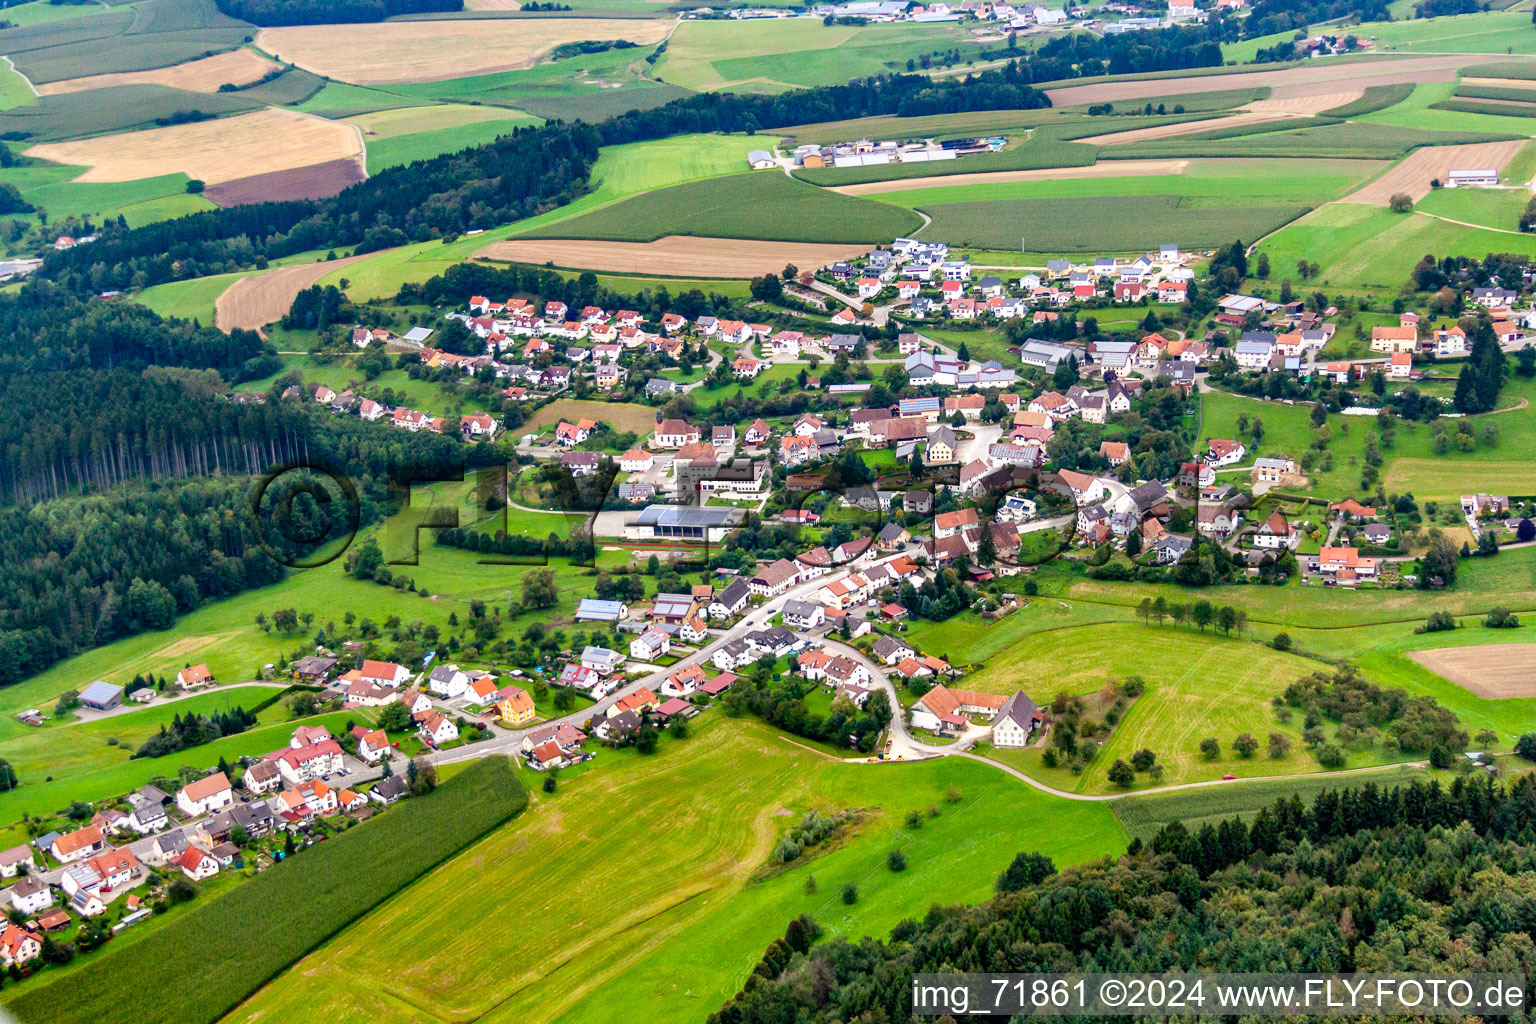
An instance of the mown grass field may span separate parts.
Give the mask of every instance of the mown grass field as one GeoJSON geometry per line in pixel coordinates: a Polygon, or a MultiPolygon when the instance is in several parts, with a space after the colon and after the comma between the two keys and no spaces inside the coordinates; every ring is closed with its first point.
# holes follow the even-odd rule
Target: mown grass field
{"type": "Polygon", "coordinates": [[[1309,211],[1309,206],[1251,205],[1216,207],[1186,205],[1179,195],[1150,195],[1023,199],[931,204],[920,208],[933,219],[920,233],[922,237],[940,239],[963,246],[990,249],[1020,248],[1044,251],[1085,252],[1125,252],[1146,250],[1170,241],[1186,248],[1212,248],[1234,238],[1256,238],[1270,233],[1309,211]]]}
{"type": "Polygon", "coordinates": [[[1040,749],[992,753],[1000,760],[1021,767],[1059,789],[1082,792],[1113,792],[1104,774],[1116,758],[1128,760],[1137,749],[1151,748],[1166,769],[1162,784],[1215,780],[1228,772],[1252,776],[1300,774],[1319,770],[1315,760],[1302,749],[1298,721],[1282,726],[1268,704],[1286,685],[1321,668],[1315,662],[1211,631],[1201,633],[1192,628],[1122,623],[1085,624],[1062,632],[1031,635],[988,659],[985,668],[964,680],[964,687],[1007,694],[1021,688],[1043,706],[1061,691],[1080,695],[1097,691],[1112,678],[1142,677],[1148,684],[1085,772],[1076,777],[1064,768],[1048,769],[1040,763],[1040,749]],[[1293,750],[1283,759],[1269,759],[1261,753],[1244,761],[1228,749],[1232,739],[1245,730],[1263,741],[1269,731],[1284,733],[1293,741],[1293,750]],[[1201,739],[1217,736],[1224,752],[1216,761],[1207,761],[1198,750],[1201,739]],[[1220,699],[1213,699],[1212,683],[1220,678],[1220,699]]]}
{"type": "Polygon", "coordinates": [[[232,1022],[316,1014],[340,1023],[371,1021],[413,1005],[493,1024],[531,1019],[592,1024],[626,1021],[696,1021],[738,988],[768,942],[798,913],[810,913],[831,935],[882,935],[902,917],[922,913],[936,898],[963,903],[987,897],[996,876],[1018,850],[1038,850],[1063,866],[1119,851],[1125,839],[1108,806],[1057,802],[984,765],[952,761],[897,765],[848,764],[800,746],[749,719],[728,719],[712,711],[691,737],[648,759],[629,751],[601,751],[592,769],[565,783],[552,798],[537,794],[526,814],[363,919],[241,1006],[232,1022]],[[780,834],[810,809],[864,808],[867,815],[853,836],[823,856],[806,859],[764,881],[751,882],[780,834]],[[452,945],[435,941],[444,919],[475,920],[452,945]],[[560,884],[550,866],[579,865],[582,885],[560,884]],[[902,848],[910,866],[899,875],[885,868],[886,852],[902,848]],[[844,882],[858,884],[859,901],[850,906],[838,899],[844,882]],[[902,820],[911,809],[924,813],[922,828],[909,829],[902,820]]]}
{"type": "Polygon", "coordinates": [[[1321,207],[1261,242],[1258,250],[1268,254],[1276,277],[1292,277],[1298,259],[1319,263],[1322,271],[1307,287],[1321,285],[1330,290],[1342,288],[1387,291],[1396,295],[1407,282],[1413,267],[1427,252],[1442,257],[1462,254],[1480,259],[1492,252],[1536,255],[1536,236],[1490,230],[1463,226],[1428,216],[1395,214],[1384,208],[1359,204],[1335,203],[1321,207]]]}
{"type": "Polygon", "coordinates": [[[577,238],[645,242],[667,235],[686,235],[780,241],[829,242],[880,242],[912,231],[922,224],[916,214],[884,204],[830,192],[769,170],[706,180],[645,193],[601,209],[543,227],[517,232],[519,237],[577,238]]]}
{"type": "MultiPolygon", "coordinates": [[[[1536,471],[1521,454],[1536,438],[1536,413],[1530,405],[1512,408],[1536,397],[1536,383],[1513,377],[1501,393],[1500,406],[1507,411],[1486,414],[1473,419],[1479,432],[1485,421],[1498,426],[1498,445],[1490,448],[1480,442],[1472,452],[1461,452],[1453,445],[1445,455],[1434,455],[1432,430],[1428,425],[1398,421],[1394,446],[1383,449],[1382,478],[1388,492],[1413,494],[1419,500],[1451,501],[1470,490],[1521,494],[1536,493],[1536,471]]],[[[1250,446],[1250,456],[1286,454],[1299,459],[1315,438],[1309,406],[1272,403],[1229,394],[1205,394],[1201,439],[1242,437],[1250,446]],[[1238,416],[1262,419],[1265,434],[1257,446],[1238,430],[1238,416]]],[[[1359,480],[1367,435],[1379,434],[1373,419],[1332,415],[1327,420],[1332,439],[1327,449],[1333,453],[1333,471],[1324,473],[1319,467],[1308,474],[1311,492],[1335,500],[1360,492],[1359,480]]]]}
{"type": "MultiPolygon", "coordinates": [[[[1529,137],[1533,129],[1529,118],[1471,111],[1440,109],[1437,105],[1450,101],[1459,87],[1453,82],[1418,84],[1404,100],[1384,109],[1361,116],[1362,123],[1413,129],[1429,129],[1458,132],[1496,132],[1529,137]]],[[[1463,74],[1478,74],[1479,68],[1468,68],[1463,74]]]]}
{"type": "Polygon", "coordinates": [[[1379,48],[1385,51],[1405,52],[1521,54],[1536,54],[1536,37],[1530,30],[1529,11],[1485,11],[1473,14],[1401,21],[1362,23],[1356,30],[1361,36],[1377,36],[1379,48]]]}
{"type": "MultiPolygon", "coordinates": [[[[40,782],[50,775],[56,780],[76,777],[124,763],[138,746],[178,715],[198,714],[207,715],[240,707],[251,709],[280,693],[280,689],[267,686],[239,686],[150,706],[124,714],[82,722],[50,722],[45,727],[31,728],[0,741],[0,756],[10,763],[24,782],[40,782]],[[109,738],[120,741],[114,745],[107,743],[109,738]]],[[[275,704],[259,713],[260,725],[279,724],[287,719],[286,708],[275,704]]],[[[51,707],[41,710],[51,714],[51,707]]]]}
{"type": "Polygon", "coordinates": [[[783,91],[789,88],[842,83],[851,78],[903,70],[906,60],[957,48],[979,51],[956,26],[948,24],[910,25],[825,26],[814,19],[743,21],[686,21],[679,26],[653,73],[664,82],[697,91],[728,88],[739,91],[783,91]]]}

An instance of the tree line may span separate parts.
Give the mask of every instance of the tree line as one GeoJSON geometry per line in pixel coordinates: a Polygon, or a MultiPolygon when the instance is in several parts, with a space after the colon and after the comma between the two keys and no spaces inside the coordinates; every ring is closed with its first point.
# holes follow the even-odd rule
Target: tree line
{"type": "Polygon", "coordinates": [[[454,12],[463,10],[463,0],[216,0],[216,5],[221,12],[233,18],[264,26],[378,22],[390,17],[407,14],[454,12]]]}

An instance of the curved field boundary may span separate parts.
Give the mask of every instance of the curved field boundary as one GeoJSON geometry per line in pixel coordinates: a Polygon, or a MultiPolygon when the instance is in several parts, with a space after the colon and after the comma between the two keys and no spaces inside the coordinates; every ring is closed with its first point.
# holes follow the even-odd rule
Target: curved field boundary
{"type": "Polygon", "coordinates": [[[240,48],[190,62],[148,71],[112,73],[60,80],[35,87],[38,95],[51,95],[138,84],[156,84],[195,92],[216,93],[223,84],[245,85],[261,78],[279,65],[250,50],[240,48]]]}
{"type": "Polygon", "coordinates": [[[541,265],[548,262],[564,268],[688,278],[748,278],[781,269],[788,263],[808,270],[868,251],[868,244],[841,244],[773,242],[671,235],[645,243],[566,239],[516,239],[491,243],[476,253],[476,258],[541,265]]]}
{"type": "Polygon", "coordinates": [[[1408,58],[1381,58],[1365,61],[1310,63],[1297,67],[1223,75],[1217,80],[1208,75],[1150,80],[1134,79],[1048,89],[1053,107],[1128,101],[1140,102],[1152,90],[1164,97],[1210,91],[1214,80],[1226,89],[1272,87],[1272,99],[1293,98],[1310,92],[1331,93],[1373,85],[1407,82],[1451,81],[1459,68],[1508,59],[1501,55],[1454,54],[1408,58]]]}
{"type": "Polygon", "coordinates": [[[1102,146],[1110,146],[1161,139],[1243,125],[1250,125],[1289,119],[1293,115],[1282,112],[1263,113],[1244,112],[1221,118],[1213,123],[1210,119],[1160,125],[1081,138],[1078,142],[1102,146]]]}
{"type": "Polygon", "coordinates": [[[1321,115],[1327,110],[1354,103],[1364,96],[1364,89],[1353,89],[1330,93],[1322,93],[1293,96],[1273,97],[1248,104],[1244,109],[1256,113],[1278,113],[1290,115],[1321,115]]]}
{"type": "Polygon", "coordinates": [[[1105,177],[1132,177],[1182,174],[1190,161],[1182,159],[1132,160],[1117,164],[1010,171],[981,172],[884,180],[832,187],[828,190],[846,195],[859,196],[941,187],[1017,182],[1105,177]]]}
{"type": "Polygon", "coordinates": [[[356,128],[292,110],[269,108],[231,117],[31,147],[26,155],[89,169],[75,180],[82,182],[119,182],[179,172],[210,185],[350,157],[362,158],[362,139],[356,128]]]}
{"type": "Polygon", "coordinates": [[[215,326],[226,332],[236,329],[258,330],[279,319],[288,312],[298,293],[314,285],[332,272],[375,253],[281,268],[251,275],[235,282],[215,300],[215,326]]]}
{"type": "Polygon", "coordinates": [[[1406,193],[1416,201],[1431,192],[1430,180],[1437,178],[1443,181],[1452,169],[1490,168],[1501,170],[1529,140],[1521,140],[1450,146],[1426,146],[1415,150],[1383,175],[1356,191],[1342,198],[1340,202],[1387,206],[1393,194],[1406,193]]]}
{"type": "Polygon", "coordinates": [[[437,81],[532,67],[539,57],[559,44],[596,39],[623,39],[642,45],[659,43],[674,27],[671,19],[511,18],[479,20],[421,20],[355,25],[317,25],[262,28],[255,41],[261,50],[320,75],[360,85],[437,81]]]}

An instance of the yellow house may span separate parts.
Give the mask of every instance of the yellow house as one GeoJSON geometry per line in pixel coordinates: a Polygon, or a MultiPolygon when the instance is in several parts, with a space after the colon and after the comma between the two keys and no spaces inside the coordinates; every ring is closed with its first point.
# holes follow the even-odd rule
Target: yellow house
{"type": "Polygon", "coordinates": [[[509,686],[500,691],[498,700],[495,706],[497,715],[504,725],[517,726],[526,724],[534,720],[536,716],[535,704],[527,691],[515,686],[509,686]]]}

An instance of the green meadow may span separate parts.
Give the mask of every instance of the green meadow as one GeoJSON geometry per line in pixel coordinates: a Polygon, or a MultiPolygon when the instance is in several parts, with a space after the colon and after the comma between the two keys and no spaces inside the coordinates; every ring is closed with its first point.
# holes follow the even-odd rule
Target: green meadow
{"type": "Polygon", "coordinates": [[[266,986],[227,1019],[239,1021],[317,1014],[343,1024],[400,1015],[400,1007],[432,1005],[439,1012],[492,1024],[533,1019],[562,1022],[693,1021],[740,988],[765,943],[798,914],[809,913],[832,935],[882,936],[903,917],[920,915],[934,902],[969,902],[987,897],[1000,870],[1021,850],[1041,851],[1063,867],[1123,850],[1125,835],[1107,805],[1056,801],[986,765],[953,759],[910,764],[847,763],[801,745],[754,722],[711,713],[695,724],[694,735],[648,758],[631,751],[601,751],[593,765],[549,796],[536,792],[525,814],[398,895],[266,986]],[[774,872],[769,855],[778,837],[810,810],[860,809],[862,818],[844,839],[774,872]],[[477,923],[452,945],[432,940],[448,918],[477,923]],[[580,864],[581,886],[556,883],[550,864],[580,864]],[[895,874],[884,863],[890,849],[902,849],[909,866],[895,874]],[[845,883],[857,885],[857,903],[839,899],[845,883]],[[909,811],[918,811],[920,828],[904,823],[909,811]]]}

